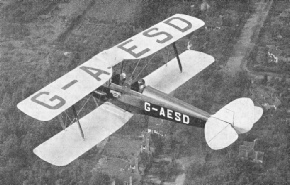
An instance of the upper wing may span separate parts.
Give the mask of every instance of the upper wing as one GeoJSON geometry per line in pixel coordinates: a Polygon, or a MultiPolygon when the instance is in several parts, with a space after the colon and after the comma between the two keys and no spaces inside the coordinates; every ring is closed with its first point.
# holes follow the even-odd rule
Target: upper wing
{"type": "Polygon", "coordinates": [[[46,121],[50,120],[80,100],[91,92],[98,87],[102,85],[111,78],[112,74],[112,68],[107,66],[103,60],[100,57],[96,56],[91,59],[58,79],[48,85],[21,102],[17,106],[21,111],[34,118],[42,121],[46,121]]]}
{"type": "Polygon", "coordinates": [[[64,166],[68,164],[77,158],[103,140],[112,134],[124,125],[124,124],[134,115],[108,102],[106,102],[90,113],[84,117],[79,120],[83,130],[85,137],[84,141],[80,134],[77,123],[73,123],[72,125],[67,128],[43,143],[33,150],[35,154],[44,160],[54,165],[59,166],[64,166]]]}
{"type": "Polygon", "coordinates": [[[174,42],[196,30],[203,26],[205,24],[202,20],[186,15],[180,14],[176,14],[161,22],[143,31],[138,34],[115,46],[101,53],[102,55],[106,56],[107,60],[111,66],[115,65],[123,60],[119,59],[138,59],[146,57],[152,54],[174,42]],[[115,60],[115,58],[109,59],[112,57],[116,57],[120,60],[115,60]]]}
{"type": "MultiPolygon", "coordinates": [[[[158,90],[168,94],[173,91],[181,85],[197,74],[208,66],[214,62],[214,58],[211,56],[201,52],[191,50],[187,50],[179,55],[181,63],[183,67],[183,71],[181,73],[178,67],[178,63],[176,57],[156,70],[149,75],[144,78],[146,85],[149,85],[154,88],[158,90]]],[[[146,88],[144,92],[146,94],[146,88]]]]}
{"type": "Polygon", "coordinates": [[[204,22],[196,18],[189,16],[180,14],[176,14],[162,22],[157,24],[142,32],[113,47],[98,54],[91,59],[50,84],[32,95],[17,105],[19,109],[28,115],[41,121],[46,121],[50,120],[74,104],[88,94],[111,78],[112,74],[112,70],[110,67],[115,65],[125,59],[138,59],[148,56],[172,43],[204,25],[204,22]]]}

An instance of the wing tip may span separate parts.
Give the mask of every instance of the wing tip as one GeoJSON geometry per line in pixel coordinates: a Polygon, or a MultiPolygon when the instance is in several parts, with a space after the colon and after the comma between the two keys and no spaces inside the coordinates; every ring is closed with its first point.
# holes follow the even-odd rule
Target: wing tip
{"type": "MultiPolygon", "coordinates": [[[[54,157],[57,155],[52,156],[48,156],[46,152],[45,154],[45,151],[43,151],[38,147],[34,149],[33,148],[33,153],[38,156],[41,160],[46,161],[46,162],[51,164],[55,166],[65,166],[72,162],[72,160],[63,160],[63,158],[61,159],[57,157],[54,157]]],[[[65,158],[68,159],[69,159],[69,157],[65,158]]]]}
{"type": "Polygon", "coordinates": [[[40,121],[49,121],[53,119],[55,117],[50,116],[50,114],[49,113],[45,114],[40,114],[38,113],[40,112],[36,111],[38,107],[37,108],[37,104],[36,107],[31,107],[28,101],[30,100],[27,98],[23,100],[17,104],[17,108],[22,112],[28,116],[29,116],[40,121]]]}
{"type": "Polygon", "coordinates": [[[176,13],[178,14],[173,15],[172,17],[176,16],[185,17],[192,19],[194,19],[198,21],[200,23],[204,25],[205,25],[205,22],[203,20],[199,19],[199,18],[184,14],[176,13]]]}
{"type": "Polygon", "coordinates": [[[206,53],[194,50],[186,50],[186,51],[180,54],[180,55],[184,53],[184,54],[188,55],[192,55],[192,57],[196,57],[197,54],[202,56],[199,57],[203,58],[203,62],[208,62],[206,63],[212,64],[215,60],[213,56],[206,53]]]}

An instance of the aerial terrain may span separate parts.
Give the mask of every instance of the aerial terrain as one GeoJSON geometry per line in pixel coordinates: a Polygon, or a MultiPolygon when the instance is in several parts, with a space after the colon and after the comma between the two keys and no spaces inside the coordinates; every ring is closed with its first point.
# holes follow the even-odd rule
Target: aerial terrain
{"type": "MultiPolygon", "coordinates": [[[[260,184],[279,185],[290,184],[289,158],[290,98],[290,4],[288,0],[273,1],[255,0],[186,0],[3,0],[0,3],[0,162],[0,185],[37,185],[47,184],[66,185],[70,184],[105,185],[111,184],[122,185],[126,183],[150,185],[161,184],[166,185],[253,185],[260,184]],[[41,160],[32,152],[34,148],[63,129],[70,122],[72,113],[63,114],[49,122],[38,121],[26,115],[17,109],[17,103],[100,52],[117,44],[176,13],[180,13],[198,17],[206,23],[204,27],[181,39],[176,44],[180,52],[189,49],[205,52],[216,58],[214,63],[170,94],[207,112],[214,113],[226,104],[239,97],[251,97],[256,105],[264,109],[264,116],[256,123],[251,131],[243,135],[233,144],[226,149],[215,151],[210,149],[205,142],[203,129],[183,125],[144,116],[136,115],[122,128],[66,167],[56,167],[41,160]]],[[[125,61],[125,72],[132,75],[137,79],[145,76],[174,57],[174,52],[170,46],[140,61],[125,61]]],[[[86,106],[82,107],[87,97],[75,105],[84,115],[97,106],[93,100],[88,101],[86,106]]],[[[113,70],[118,71],[121,65],[116,65],[113,70]]]]}

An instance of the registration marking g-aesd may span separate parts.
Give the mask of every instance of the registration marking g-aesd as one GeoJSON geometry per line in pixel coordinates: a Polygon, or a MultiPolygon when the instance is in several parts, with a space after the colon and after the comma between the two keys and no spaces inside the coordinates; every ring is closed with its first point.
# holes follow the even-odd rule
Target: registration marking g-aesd
{"type": "Polygon", "coordinates": [[[167,119],[186,124],[189,124],[190,120],[190,118],[188,115],[172,110],[161,106],[155,105],[152,104],[148,102],[144,102],[144,108],[145,112],[148,112],[148,114],[153,116],[167,119]]]}
{"type": "Polygon", "coordinates": [[[155,25],[132,37],[117,45],[116,47],[122,51],[122,55],[127,59],[138,59],[146,57],[181,38],[190,33],[196,30],[204,25],[204,22],[196,18],[185,15],[177,14],[155,25]]]}

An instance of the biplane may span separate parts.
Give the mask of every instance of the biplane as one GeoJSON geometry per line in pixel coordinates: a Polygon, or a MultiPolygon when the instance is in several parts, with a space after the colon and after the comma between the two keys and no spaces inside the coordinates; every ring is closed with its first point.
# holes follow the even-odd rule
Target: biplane
{"type": "Polygon", "coordinates": [[[205,23],[201,20],[187,15],[176,14],[128,39],[121,43],[96,55],[90,59],[19,103],[18,108],[26,114],[40,121],[48,121],[59,115],[64,111],[72,107],[75,113],[74,105],[88,94],[105,97],[103,103],[91,112],[79,119],[76,114],[75,122],[34,149],[34,153],[42,159],[56,166],[65,166],[83,154],[122,127],[134,114],[142,114],[182,124],[204,128],[205,132],[205,139],[209,147],[215,150],[227,147],[237,140],[239,134],[246,133],[252,128],[253,124],[259,120],[263,113],[263,109],[255,106],[250,98],[243,97],[235,100],[225,106],[213,115],[178,99],[169,94],[214,62],[214,58],[207,54],[189,49],[179,55],[174,42],[202,27],[205,23]],[[172,43],[176,57],[160,67],[147,76],[139,80],[137,84],[131,84],[125,83],[121,80],[114,80],[112,67],[125,60],[141,59],[156,52],[172,43]]]}

